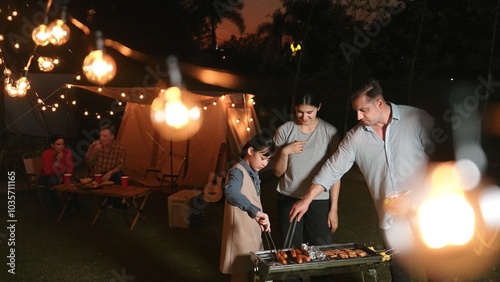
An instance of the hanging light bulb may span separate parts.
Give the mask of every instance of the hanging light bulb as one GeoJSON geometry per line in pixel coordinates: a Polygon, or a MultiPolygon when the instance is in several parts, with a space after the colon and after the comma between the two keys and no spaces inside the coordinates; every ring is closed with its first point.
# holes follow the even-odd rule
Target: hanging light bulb
{"type": "Polygon", "coordinates": [[[156,129],[164,138],[179,141],[188,139],[192,136],[197,133],[201,126],[202,122],[202,118],[200,108],[197,104],[196,98],[186,90],[175,86],[167,89],[161,89],[159,95],[153,102],[151,106],[151,118],[153,125],[156,129]]]}
{"type": "Polygon", "coordinates": [[[96,47],[97,49],[89,53],[84,60],[83,64],[82,69],[87,79],[92,82],[98,85],[103,85],[112,80],[116,73],[116,64],[113,58],[109,55],[104,52],[104,48],[102,36],[102,32],[98,31],[96,33],[96,47]]]}
{"type": "Polygon", "coordinates": [[[6,78],[4,82],[5,85],[4,88],[7,94],[11,97],[17,97],[17,91],[13,85],[12,84],[12,80],[10,78],[6,78]]]}
{"type": "Polygon", "coordinates": [[[54,45],[62,45],[66,43],[69,39],[70,37],[70,29],[66,23],[66,7],[63,7],[63,8],[60,19],[57,19],[50,24],[47,28],[50,34],[49,41],[54,45]]]}
{"type": "Polygon", "coordinates": [[[48,57],[40,56],[38,59],[38,66],[41,71],[45,72],[49,72],[53,70],[55,66],[55,65],[54,61],[50,58],[48,57]]]}
{"type": "Polygon", "coordinates": [[[198,132],[203,122],[203,118],[200,111],[199,100],[193,93],[182,87],[182,76],[175,57],[169,56],[166,62],[168,66],[170,81],[173,86],[166,89],[161,89],[158,97],[153,100],[150,110],[150,116],[153,126],[160,135],[166,139],[178,141],[187,140],[198,132]]]}
{"type": "Polygon", "coordinates": [[[49,44],[50,43],[49,39],[50,39],[51,34],[47,26],[47,17],[45,17],[44,23],[35,28],[32,33],[32,39],[35,43],[36,45],[41,46],[45,46],[49,44]]]}
{"type": "Polygon", "coordinates": [[[25,77],[21,77],[20,79],[16,81],[16,83],[15,87],[17,90],[17,96],[20,97],[24,97],[27,93],[30,88],[30,84],[29,80],[25,77]]]}

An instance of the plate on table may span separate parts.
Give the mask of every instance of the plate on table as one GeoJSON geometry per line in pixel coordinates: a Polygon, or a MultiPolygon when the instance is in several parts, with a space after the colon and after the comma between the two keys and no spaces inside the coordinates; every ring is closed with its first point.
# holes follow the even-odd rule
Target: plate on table
{"type": "Polygon", "coordinates": [[[98,185],[101,186],[108,186],[116,184],[112,181],[106,180],[108,181],[103,181],[98,185]]]}
{"type": "Polygon", "coordinates": [[[103,186],[92,183],[87,183],[89,184],[80,184],[76,186],[78,189],[87,190],[91,190],[102,189],[103,187],[103,186]]]}

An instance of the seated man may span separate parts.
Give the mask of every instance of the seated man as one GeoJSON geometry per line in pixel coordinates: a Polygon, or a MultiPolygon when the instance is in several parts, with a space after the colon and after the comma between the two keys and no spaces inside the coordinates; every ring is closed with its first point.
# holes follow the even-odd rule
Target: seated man
{"type": "MultiPolygon", "coordinates": [[[[90,169],[92,174],[102,174],[102,181],[110,180],[117,184],[121,184],[121,178],[124,174],[125,164],[125,158],[126,154],[124,146],[115,140],[115,127],[112,125],[105,125],[100,128],[100,139],[93,142],[90,146],[85,156],[85,161],[90,169]]],[[[125,209],[128,208],[128,203],[123,199],[110,198],[110,206],[113,208],[121,208],[125,209]]]]}

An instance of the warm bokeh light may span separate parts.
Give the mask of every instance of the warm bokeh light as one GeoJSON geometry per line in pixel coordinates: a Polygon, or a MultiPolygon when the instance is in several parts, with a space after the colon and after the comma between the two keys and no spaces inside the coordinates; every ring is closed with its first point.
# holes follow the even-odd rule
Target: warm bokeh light
{"type": "Polygon", "coordinates": [[[63,19],[58,19],[48,25],[47,29],[50,34],[49,41],[54,45],[62,45],[66,43],[69,39],[70,37],[70,29],[63,19]]]}
{"type": "Polygon", "coordinates": [[[474,233],[475,221],[475,217],[474,210],[465,198],[463,189],[461,185],[461,176],[458,172],[456,163],[452,162],[447,162],[436,166],[431,173],[430,179],[431,191],[427,200],[418,208],[418,220],[423,241],[431,248],[442,248],[448,245],[461,245],[467,243],[472,237],[474,233]]]}
{"type": "Polygon", "coordinates": [[[101,50],[93,50],[84,60],[82,70],[89,81],[98,85],[104,85],[113,79],[116,74],[116,63],[110,55],[106,54],[101,50]]]}
{"type": "Polygon", "coordinates": [[[183,89],[176,87],[171,87],[167,89],[162,89],[151,105],[151,119],[155,128],[164,138],[179,141],[188,139],[192,136],[197,133],[202,123],[202,118],[200,108],[197,104],[194,95],[183,89]]]}
{"type": "Polygon", "coordinates": [[[49,39],[50,39],[51,34],[47,27],[47,25],[43,24],[41,24],[33,30],[32,35],[32,39],[35,43],[36,45],[41,46],[45,46],[49,44],[50,43],[49,39]]]}
{"type": "Polygon", "coordinates": [[[424,242],[431,248],[441,248],[450,245],[462,245],[466,243],[471,239],[474,232],[474,226],[475,222],[473,209],[463,196],[455,194],[455,195],[444,196],[427,200],[419,209],[419,222],[424,242]]]}
{"type": "Polygon", "coordinates": [[[37,61],[38,61],[38,66],[41,71],[45,72],[49,72],[53,70],[55,66],[54,60],[48,57],[42,56],[40,56],[37,61]]]}
{"type": "Polygon", "coordinates": [[[187,108],[180,102],[182,101],[175,101],[171,103],[167,103],[165,107],[165,120],[167,124],[174,127],[175,128],[180,128],[186,125],[189,121],[188,112],[187,108]]]}

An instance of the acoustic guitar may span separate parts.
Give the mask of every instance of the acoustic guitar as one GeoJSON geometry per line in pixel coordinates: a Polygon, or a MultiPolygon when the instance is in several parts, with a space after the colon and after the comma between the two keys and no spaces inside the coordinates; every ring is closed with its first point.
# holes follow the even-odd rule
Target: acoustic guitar
{"type": "Polygon", "coordinates": [[[215,203],[220,201],[222,197],[223,193],[222,187],[223,175],[221,175],[221,168],[220,168],[225,149],[226,143],[221,143],[219,150],[216,166],[215,168],[215,172],[209,174],[208,181],[204,189],[204,198],[205,202],[211,203],[215,203]]]}

